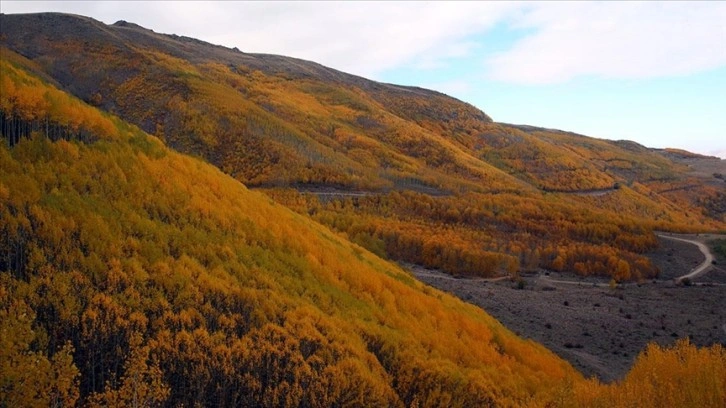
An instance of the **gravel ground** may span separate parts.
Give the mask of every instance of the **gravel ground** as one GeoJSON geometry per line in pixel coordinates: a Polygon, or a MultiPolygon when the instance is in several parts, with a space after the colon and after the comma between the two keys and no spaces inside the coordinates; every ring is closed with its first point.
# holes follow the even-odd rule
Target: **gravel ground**
{"type": "Polygon", "coordinates": [[[638,354],[651,341],[667,346],[680,338],[689,337],[694,344],[701,346],[717,343],[726,344],[726,272],[715,264],[712,270],[696,280],[704,285],[676,286],[672,278],[685,274],[705,259],[697,247],[683,242],[661,239],[661,248],[648,255],[662,270],[660,280],[641,285],[631,284],[611,289],[604,280],[578,280],[571,275],[542,272],[524,277],[525,285],[522,290],[510,281],[493,282],[479,279],[457,279],[439,272],[408,265],[409,270],[423,282],[453,294],[466,301],[481,307],[520,336],[538,341],[565,359],[587,376],[595,376],[605,381],[620,379],[628,371],[638,354]],[[557,280],[572,281],[568,285],[557,280]]]}

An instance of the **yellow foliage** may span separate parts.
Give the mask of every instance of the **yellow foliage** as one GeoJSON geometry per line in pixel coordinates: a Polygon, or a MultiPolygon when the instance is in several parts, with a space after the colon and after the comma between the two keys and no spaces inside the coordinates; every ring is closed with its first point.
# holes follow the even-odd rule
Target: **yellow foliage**
{"type": "Polygon", "coordinates": [[[698,349],[686,339],[678,341],[673,347],[662,347],[656,344],[651,344],[640,354],[631,370],[623,380],[607,386],[600,386],[592,381],[575,387],[574,406],[613,407],[723,407],[726,403],[726,351],[720,344],[698,349]]]}
{"type": "MultiPolygon", "coordinates": [[[[532,406],[697,404],[715,406],[724,401],[724,353],[720,346],[698,350],[684,342],[671,351],[651,346],[622,383],[608,386],[584,379],[570,365],[536,343],[520,339],[480,309],[424,285],[399,268],[302,215],[297,214],[198,159],[173,152],[156,139],[69,96],[25,71],[19,64],[2,61],[2,115],[11,124],[0,157],[0,405],[183,405],[195,400],[213,406],[532,406]]],[[[533,190],[513,189],[516,179],[481,161],[466,147],[479,136],[455,130],[465,123],[483,129],[481,114],[439,97],[451,111],[452,125],[434,124],[427,114],[435,104],[424,95],[408,100],[339,88],[318,96],[282,79],[259,72],[238,73],[215,64],[199,68],[153,52],[149,57],[174,70],[177,83],[221,97],[192,102],[164,99],[179,110],[160,128],[168,142],[213,157],[226,140],[237,140],[239,152],[251,147],[270,154],[257,161],[221,159],[238,179],[269,183],[318,181],[353,186],[390,186],[400,182],[439,188],[451,179],[462,194],[437,199],[421,194],[396,192],[357,200],[321,202],[286,193],[292,207],[317,212],[316,218],[367,245],[455,272],[478,271],[483,275],[515,270],[521,254],[546,263],[580,264],[583,271],[621,265],[620,254],[632,273],[649,273],[647,264],[638,267],[638,251],[650,247],[652,236],[628,215],[600,222],[612,212],[592,212],[561,198],[551,201],[533,190]],[[374,156],[391,167],[389,182],[344,154],[346,142],[375,147],[374,156]],[[222,98],[247,87],[248,96],[264,106],[243,119],[231,114],[202,119],[234,106],[222,98]],[[301,123],[330,132],[324,114],[336,118],[331,134],[352,137],[333,141],[301,123]],[[546,246],[533,237],[544,231],[562,238],[560,246],[546,246]],[[225,79],[224,85],[211,85],[199,79],[208,73],[225,79]],[[617,249],[600,243],[614,236],[624,236],[617,249]],[[263,135],[270,138],[267,146],[245,141],[263,135]],[[311,105],[310,118],[294,106],[299,103],[311,105]],[[515,243],[501,238],[517,226],[515,243]],[[375,132],[376,124],[395,132],[375,132]],[[371,117],[358,121],[361,110],[371,117]]],[[[132,99],[143,82],[131,79],[118,91],[132,99]]],[[[569,158],[562,173],[588,174],[592,169],[572,169],[569,158]]],[[[107,47],[100,47],[98,52],[119,63],[107,47]]]]}

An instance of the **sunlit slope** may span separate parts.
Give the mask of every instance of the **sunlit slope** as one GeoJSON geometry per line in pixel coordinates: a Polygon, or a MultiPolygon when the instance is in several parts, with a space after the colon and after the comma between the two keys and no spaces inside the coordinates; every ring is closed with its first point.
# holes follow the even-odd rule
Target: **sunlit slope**
{"type": "MultiPolygon", "coordinates": [[[[529,194],[538,191],[576,192],[607,189],[636,182],[662,182],[667,186],[655,189],[655,202],[666,206],[674,199],[664,191],[687,183],[686,168],[650,150],[628,143],[612,143],[569,133],[538,128],[494,123],[486,114],[468,104],[430,90],[384,84],[340,72],[315,63],[282,56],[243,53],[190,38],[160,34],[125,21],[109,25],[81,16],[48,13],[2,16],[2,43],[34,61],[39,72],[48,75],[76,96],[113,113],[160,137],[175,149],[202,157],[250,186],[280,186],[323,185],[355,189],[417,189],[434,188],[446,191],[515,192],[529,194]]],[[[680,207],[701,213],[701,202],[675,199],[680,207]]],[[[697,190],[691,196],[713,197],[715,192],[697,190]]]]}
{"type": "Polygon", "coordinates": [[[726,363],[721,347],[697,351],[687,344],[675,352],[651,353],[622,385],[604,387],[594,381],[585,381],[570,366],[537,344],[519,339],[479,309],[418,283],[403,271],[253,191],[206,163],[170,150],[159,140],[48,85],[28,72],[29,61],[3,50],[0,66],[0,113],[3,140],[0,155],[0,406],[88,405],[93,406],[181,406],[193,401],[208,406],[503,406],[661,405],[661,401],[717,407],[724,398],[726,363]]]}
{"type": "Polygon", "coordinates": [[[441,184],[446,181],[453,190],[463,185],[491,189],[513,188],[517,180],[473,157],[446,138],[418,124],[415,120],[444,120],[460,127],[470,121],[486,123],[490,120],[485,114],[469,105],[432,91],[381,84],[343,73],[309,62],[284,57],[246,54],[183,37],[160,35],[128,23],[108,26],[83,16],[48,14],[3,16],[3,40],[8,47],[35,61],[64,87],[80,98],[119,115],[150,133],[163,137],[169,145],[181,151],[200,155],[243,182],[254,185],[327,184],[361,188],[391,187],[397,183],[441,184]]]}
{"type": "MultiPolygon", "coordinates": [[[[0,193],[2,217],[0,246],[2,337],[15,347],[2,350],[4,361],[19,361],[3,371],[4,398],[12,402],[35,384],[16,381],[34,363],[25,358],[30,351],[54,360],[69,354],[78,371],[81,402],[98,392],[97,400],[125,397],[132,373],[140,373],[151,397],[176,405],[193,400],[212,405],[298,405],[329,406],[335,403],[374,406],[422,404],[461,406],[541,404],[552,399],[564,383],[581,379],[570,366],[539,345],[519,339],[479,309],[418,283],[403,271],[244,186],[205,162],[173,152],[154,138],[86,106],[30,76],[17,66],[2,60],[3,91],[12,83],[18,95],[41,95],[37,100],[2,99],[3,114],[32,131],[0,149],[0,193]],[[44,128],[33,132],[31,113],[62,135],[54,142],[44,128]],[[52,110],[55,105],[72,107],[67,113],[52,110]]],[[[66,369],[61,378],[47,378],[48,392],[71,387],[72,367],[61,361],[55,365],[66,369]]]]}

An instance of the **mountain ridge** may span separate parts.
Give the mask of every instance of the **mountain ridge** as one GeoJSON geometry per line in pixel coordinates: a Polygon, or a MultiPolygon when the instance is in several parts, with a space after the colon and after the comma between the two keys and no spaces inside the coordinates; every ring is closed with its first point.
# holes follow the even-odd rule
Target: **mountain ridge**
{"type": "MultiPolygon", "coordinates": [[[[255,53],[249,53],[185,36],[173,34],[157,33],[152,30],[133,23],[122,20],[112,24],[106,24],[92,18],[74,14],[48,13],[12,14],[13,19],[8,21],[19,20],[15,24],[27,26],[37,22],[45,28],[44,22],[51,22],[54,28],[52,32],[53,36],[63,38],[63,34],[73,30],[65,30],[65,23],[77,19],[87,23],[94,28],[111,35],[126,34],[128,38],[138,44],[143,45],[147,42],[142,40],[151,38],[156,39],[162,38],[176,42],[180,45],[192,44],[202,46],[207,53],[203,52],[198,48],[184,49],[180,46],[174,47],[170,46],[165,50],[176,56],[194,57],[201,60],[208,59],[220,58],[226,63],[243,62],[257,69],[268,70],[275,73],[297,74],[299,79],[305,78],[305,73],[287,69],[283,61],[297,64],[297,67],[316,75],[328,79],[333,79],[339,82],[352,82],[370,89],[390,88],[407,92],[441,96],[467,103],[437,91],[414,86],[407,86],[385,83],[368,79],[327,67],[312,61],[273,54],[255,53]],[[211,54],[210,49],[223,51],[225,54],[211,54]],[[109,28],[117,28],[126,29],[115,32],[110,31],[109,28]],[[46,21],[49,19],[61,21],[46,21]],[[279,64],[269,64],[275,61],[279,64]],[[237,60],[240,56],[244,60],[237,60]]],[[[483,120],[492,121],[487,115],[480,111],[483,120]]],[[[17,28],[10,26],[6,30],[18,32],[17,28]]],[[[32,53],[26,56],[32,59],[36,55],[32,53]]],[[[474,109],[479,110],[470,105],[474,109]]]]}

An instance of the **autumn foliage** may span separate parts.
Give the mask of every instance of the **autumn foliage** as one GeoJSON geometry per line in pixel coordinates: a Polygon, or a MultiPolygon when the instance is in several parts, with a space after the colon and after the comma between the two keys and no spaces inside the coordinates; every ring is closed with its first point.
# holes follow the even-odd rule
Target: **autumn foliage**
{"type": "Polygon", "coordinates": [[[657,245],[656,236],[634,218],[622,215],[608,217],[600,211],[554,202],[543,210],[536,199],[510,194],[487,195],[474,193],[456,196],[433,197],[415,192],[391,193],[355,197],[318,195],[278,189],[265,191],[279,202],[343,233],[351,240],[380,255],[445,271],[455,275],[489,277],[542,268],[560,271],[571,271],[584,276],[608,276],[620,280],[641,280],[656,277],[658,271],[643,254],[657,245]]]}
{"type": "Polygon", "coordinates": [[[649,345],[638,357],[632,369],[622,381],[603,387],[592,387],[590,383],[575,387],[576,401],[573,406],[612,407],[650,406],[657,407],[717,407],[726,405],[726,351],[722,345],[714,345],[708,348],[697,348],[684,338],[671,347],[664,347],[654,344],[649,345]]]}
{"type": "MultiPolygon", "coordinates": [[[[110,76],[123,98],[101,94],[87,100],[101,107],[111,99],[122,116],[145,129],[150,126],[166,143],[121,119],[94,108],[47,82],[39,65],[2,48],[0,107],[3,140],[0,158],[0,406],[181,406],[196,402],[206,406],[505,406],[658,405],[662,401],[722,407],[726,360],[722,348],[699,349],[682,342],[673,351],[651,346],[622,383],[607,386],[585,378],[539,344],[519,338],[481,310],[422,284],[400,268],[372,253],[416,262],[461,274],[493,275],[537,266],[639,279],[656,273],[640,254],[654,245],[652,227],[681,225],[676,213],[627,186],[600,205],[583,206],[590,198],[542,192],[528,183],[479,160],[464,147],[480,136],[457,130],[460,126],[489,127],[486,116],[440,97],[451,111],[444,116],[422,93],[411,100],[375,90],[333,87],[313,80],[299,82],[238,66],[190,63],[151,49],[132,67],[141,77],[110,76]],[[272,189],[269,196],[246,188],[239,180],[266,187],[322,184],[375,190],[364,197],[326,200],[290,189],[272,189]],[[209,97],[156,99],[142,110],[136,104],[143,89],[209,97]],[[145,88],[154,74],[171,81],[169,88],[145,88]],[[641,213],[655,209],[671,219],[637,221],[641,213]],[[204,157],[220,168],[172,150],[166,145],[204,157]],[[629,213],[616,215],[617,205],[638,207],[629,213]],[[226,156],[219,143],[231,143],[235,150],[226,156]]],[[[110,46],[94,43],[92,51],[117,64],[127,63],[110,46]]],[[[95,68],[87,61],[72,68],[79,76],[95,68]]],[[[604,177],[579,187],[601,187],[611,181],[604,177]]],[[[84,47],[71,41],[57,47],[84,47]]]]}
{"type": "MultiPolygon", "coordinates": [[[[580,378],[576,371],[540,346],[518,339],[483,312],[417,282],[406,273],[244,186],[203,162],[170,151],[153,138],[114,119],[111,135],[96,135],[91,143],[75,139],[54,141],[38,131],[0,150],[1,239],[0,244],[0,294],[4,347],[2,399],[10,405],[41,405],[54,399],[63,405],[179,405],[198,400],[209,406],[320,406],[341,405],[372,406],[521,404],[534,398],[546,400],[562,380],[580,378]]],[[[102,117],[97,111],[83,106],[88,117],[102,117]]],[[[35,86],[45,86],[31,75],[26,77],[35,86]]]]}
{"type": "MultiPolygon", "coordinates": [[[[668,157],[631,142],[611,142],[555,130],[496,123],[475,107],[433,91],[376,83],[304,61],[275,56],[245,54],[182,37],[160,35],[130,24],[106,25],[76,16],[50,15],[3,16],[7,60],[21,59],[12,49],[27,55],[43,54],[26,64],[35,72],[64,82],[79,98],[115,114],[160,139],[175,150],[201,157],[249,187],[263,188],[276,199],[330,227],[379,255],[436,268],[455,275],[494,276],[540,268],[633,281],[651,279],[659,274],[643,255],[658,243],[652,230],[687,232],[725,229],[721,190],[691,179],[685,166],[674,163],[668,157]],[[26,32],[29,25],[59,41],[40,41],[38,32],[26,32]],[[344,195],[315,199],[320,190],[340,192],[344,195]],[[90,44],[78,32],[93,33],[90,44]],[[364,197],[350,198],[344,193],[362,193],[364,197]]],[[[0,121],[11,145],[24,135],[43,129],[54,140],[108,134],[108,119],[91,123],[74,102],[10,78],[19,74],[11,68],[2,83],[14,110],[5,107],[0,121]]]]}

